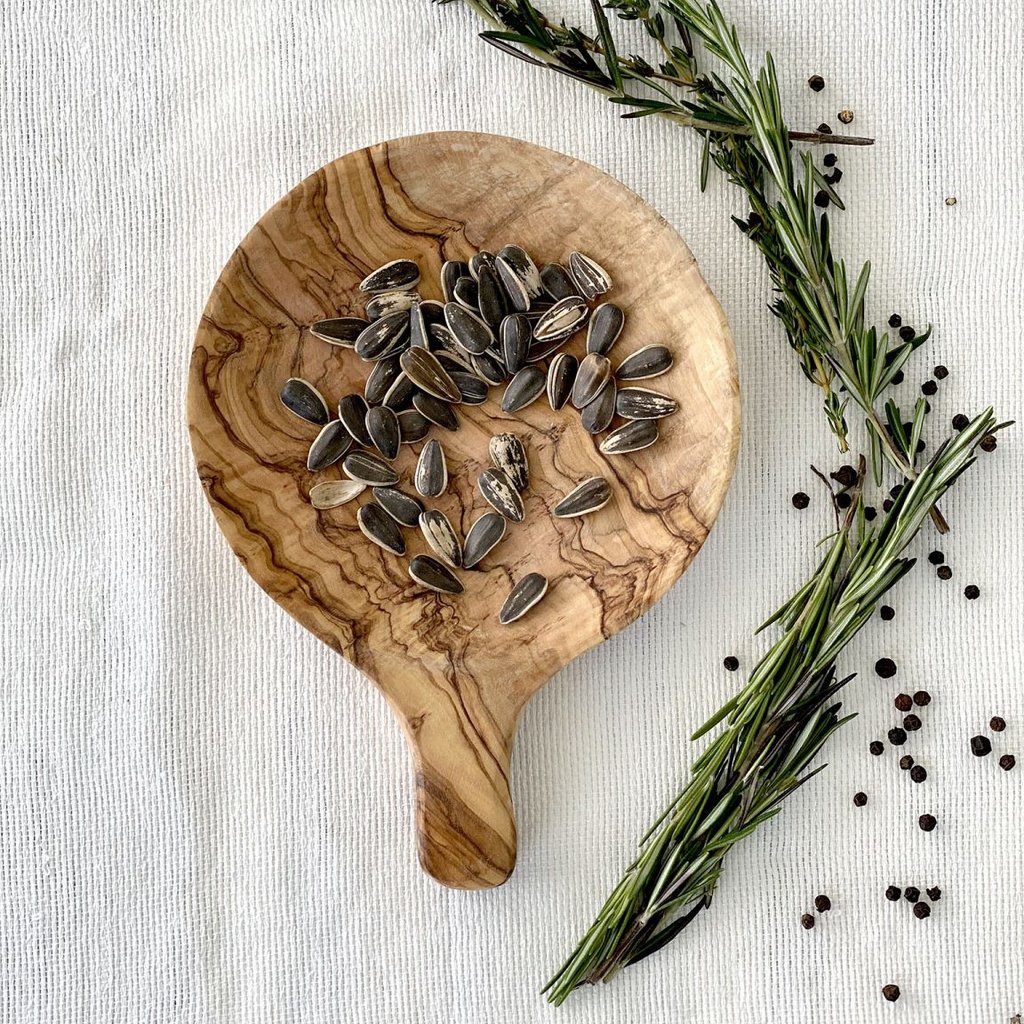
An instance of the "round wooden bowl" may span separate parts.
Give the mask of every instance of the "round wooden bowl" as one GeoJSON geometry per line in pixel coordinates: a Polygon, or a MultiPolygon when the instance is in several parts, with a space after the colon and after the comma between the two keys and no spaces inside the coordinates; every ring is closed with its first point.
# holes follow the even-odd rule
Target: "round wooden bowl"
{"type": "MultiPolygon", "coordinates": [[[[263,588],[310,631],[354,664],[381,688],[404,727],[416,762],[418,851],[424,869],[447,886],[482,888],[503,883],[515,866],[516,834],[508,783],[510,752],[518,718],[528,699],[569,660],[633,622],[667,591],[697,554],[720,508],[733,470],[740,430],[736,362],[724,316],[681,237],[633,192],[592,166],[519,140],[482,134],[445,132],[399,139],[346,155],[308,177],[267,212],[236,249],[213,289],[198,330],[190,367],[188,419],[199,474],[217,521],[242,563],[263,588]],[[301,376],[320,388],[332,406],[346,393],[361,392],[370,367],[352,353],[311,337],[307,326],[321,318],[363,313],[358,283],[373,268],[401,256],[418,260],[423,298],[439,298],[440,264],[511,242],[524,246],[539,263],[562,260],[578,249],[596,258],[615,280],[608,297],[626,310],[626,328],[611,353],[614,362],[646,343],[665,343],[675,353],[675,367],[650,385],[678,399],[680,412],[660,422],[662,437],[654,447],[631,455],[603,456],[571,406],[554,413],[543,398],[513,416],[501,413],[499,387],[482,407],[458,406],[462,429],[453,434],[434,427],[447,455],[451,484],[435,502],[463,534],[486,506],[476,487],[492,434],[512,430],[527,443],[531,476],[525,516],[476,570],[461,572],[466,592],[456,598],[424,591],[407,576],[407,558],[427,550],[417,531],[407,530],[408,557],[394,557],[368,541],[354,522],[357,502],[321,513],[307,499],[315,481],[342,477],[340,466],[314,475],[305,470],[306,451],[317,430],[284,410],[277,395],[287,377],[301,376]],[[605,509],[581,519],[555,519],[550,510],[575,484],[592,475],[609,479],[614,495],[605,509]],[[496,615],[513,584],[531,570],[548,576],[550,592],[536,608],[511,626],[500,626],[496,615]]],[[[421,444],[404,445],[396,463],[407,490],[421,444]]],[[[579,356],[582,334],[567,346],[579,356]]]]}

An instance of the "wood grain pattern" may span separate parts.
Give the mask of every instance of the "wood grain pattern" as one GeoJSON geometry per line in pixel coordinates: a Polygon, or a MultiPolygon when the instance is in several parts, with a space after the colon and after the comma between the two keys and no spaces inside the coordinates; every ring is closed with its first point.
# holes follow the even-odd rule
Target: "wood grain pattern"
{"type": "MultiPolygon", "coordinates": [[[[565,663],[639,617],[679,578],[705,539],[728,487],[738,444],[739,405],[734,355],[723,315],[680,237],[631,191],[593,167],[517,140],[469,133],[439,133],[401,139],[347,155],[310,176],[267,212],[235,251],[212,292],[198,331],[190,367],[188,418],[199,474],[219,525],[248,571],[279,604],[380,686],[407,733],[416,765],[418,849],[424,870],[446,885],[478,889],[502,883],[514,868],[517,838],[507,779],[516,723],[527,699],[565,663]],[[563,259],[575,248],[595,256],[615,279],[612,298],[627,311],[627,325],[612,354],[615,359],[653,341],[671,346],[677,363],[655,386],[679,399],[682,412],[662,422],[662,441],[635,455],[604,457],[571,408],[553,414],[543,399],[512,417],[499,411],[500,388],[480,407],[458,407],[463,426],[456,436],[434,428],[448,455],[451,485],[437,502],[463,534],[486,506],[475,487],[493,433],[511,429],[527,441],[531,472],[526,523],[515,526],[478,571],[463,572],[466,593],[456,599],[423,592],[408,578],[406,563],[371,544],[355,526],[355,504],[319,514],[307,501],[313,483],[342,475],[337,466],[315,476],[305,470],[305,453],[316,432],[282,409],[277,394],[288,376],[301,376],[319,386],[332,405],[347,392],[361,391],[369,368],[349,351],[328,346],[309,335],[307,325],[322,318],[363,312],[357,284],[374,266],[408,255],[421,265],[423,297],[438,298],[440,263],[512,241],[522,244],[540,261],[563,259]],[[592,474],[610,479],[614,498],[602,512],[583,519],[555,520],[549,511],[572,486],[592,474]],[[512,626],[499,626],[496,615],[512,584],[530,570],[544,573],[551,581],[550,593],[536,609],[512,626]]],[[[403,446],[397,462],[407,489],[420,444],[403,446]]],[[[406,531],[411,555],[426,550],[416,531],[406,531]]]]}

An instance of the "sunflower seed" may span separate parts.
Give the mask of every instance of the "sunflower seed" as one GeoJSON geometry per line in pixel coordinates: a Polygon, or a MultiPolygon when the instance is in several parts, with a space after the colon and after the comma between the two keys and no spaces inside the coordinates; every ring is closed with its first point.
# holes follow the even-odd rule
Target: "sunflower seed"
{"type": "Polygon", "coordinates": [[[475,566],[503,539],[507,528],[505,518],[496,512],[485,512],[474,522],[467,534],[463,550],[463,568],[471,568],[475,566]]]}
{"type": "Polygon", "coordinates": [[[343,347],[352,348],[360,333],[370,324],[367,320],[359,317],[340,317],[329,319],[321,320],[311,325],[309,329],[311,334],[317,338],[330,344],[343,347]]]}
{"type": "Polygon", "coordinates": [[[506,294],[498,278],[497,272],[490,267],[485,266],[480,269],[477,280],[478,296],[478,306],[481,318],[495,331],[498,326],[508,311],[506,294]]]}
{"type": "Polygon", "coordinates": [[[537,365],[527,365],[518,371],[513,377],[507,386],[501,402],[501,409],[507,413],[517,412],[530,404],[544,392],[546,380],[546,375],[537,365]]]}
{"type": "Polygon", "coordinates": [[[492,355],[487,352],[471,356],[472,369],[476,375],[491,385],[500,385],[507,379],[508,375],[504,365],[492,355]]]}
{"type": "Polygon", "coordinates": [[[575,251],[569,256],[569,269],[573,279],[579,287],[579,293],[588,301],[608,291],[612,285],[611,278],[603,268],[592,259],[581,252],[575,251]]]}
{"type": "Polygon", "coordinates": [[[462,566],[463,555],[462,546],[458,536],[444,512],[434,509],[424,511],[419,517],[420,530],[431,549],[444,561],[454,569],[462,566]]]}
{"type": "Polygon", "coordinates": [[[418,303],[409,310],[409,345],[414,347],[427,348],[429,338],[427,327],[422,308],[422,303],[418,303]]]}
{"type": "Polygon", "coordinates": [[[345,457],[342,467],[346,475],[351,479],[360,481],[371,486],[392,486],[398,482],[399,475],[394,469],[380,458],[367,452],[351,452],[345,457]]]}
{"type": "Polygon", "coordinates": [[[523,285],[530,300],[536,299],[543,292],[543,286],[540,273],[534,261],[522,247],[515,245],[505,245],[496,256],[499,267],[503,264],[510,270],[523,285]]]}
{"type": "Polygon", "coordinates": [[[550,310],[554,303],[545,299],[535,300],[531,305],[530,309],[523,314],[533,323],[540,319],[543,315],[550,310]]]}
{"type": "Polygon", "coordinates": [[[406,407],[417,392],[417,387],[403,370],[394,380],[383,397],[382,404],[396,411],[406,407]]]}
{"type": "Polygon", "coordinates": [[[394,355],[382,359],[376,362],[368,377],[364,386],[364,395],[366,403],[372,405],[378,404],[383,401],[392,385],[402,372],[398,355],[394,355]]]}
{"type": "Polygon", "coordinates": [[[427,441],[420,453],[414,475],[414,485],[418,493],[425,497],[437,497],[444,493],[447,486],[448,478],[445,455],[442,446],[435,438],[427,441]]]}
{"type": "Polygon", "coordinates": [[[451,378],[459,389],[462,403],[468,405],[479,405],[486,401],[489,387],[487,382],[482,380],[473,373],[454,370],[450,374],[451,378]]]}
{"type": "Polygon", "coordinates": [[[578,360],[572,355],[564,352],[556,354],[549,366],[546,384],[548,401],[553,411],[561,409],[569,398],[578,368],[578,360]]]}
{"type": "Polygon", "coordinates": [[[552,341],[569,335],[582,327],[588,316],[589,310],[584,300],[578,295],[572,295],[556,302],[537,322],[534,328],[534,337],[537,342],[552,341]]]}
{"type": "Polygon", "coordinates": [[[409,329],[409,311],[399,311],[386,315],[369,325],[359,336],[354,346],[357,355],[364,360],[371,361],[380,359],[395,352],[405,343],[409,329]]]}
{"type": "Polygon", "coordinates": [[[345,455],[354,442],[343,424],[338,420],[333,420],[324,426],[310,447],[307,458],[307,469],[312,472],[317,472],[326,468],[336,462],[345,455]]]}
{"type": "Polygon", "coordinates": [[[581,409],[594,399],[610,378],[611,374],[611,364],[606,357],[597,353],[589,353],[580,364],[573,387],[571,399],[576,408],[581,409]]]}
{"type": "Polygon", "coordinates": [[[432,325],[444,325],[444,303],[437,300],[427,299],[420,302],[419,307],[423,315],[424,320],[428,328],[432,325]]]}
{"type": "Polygon", "coordinates": [[[436,424],[452,432],[458,431],[459,427],[458,417],[452,406],[430,395],[420,392],[412,398],[413,407],[432,423],[436,424]]]}
{"type": "Polygon", "coordinates": [[[433,591],[444,593],[458,594],[463,592],[464,587],[452,571],[429,555],[417,555],[409,562],[408,573],[413,580],[423,586],[433,591]]]}
{"type": "Polygon", "coordinates": [[[415,291],[403,290],[382,292],[368,301],[365,307],[365,315],[369,321],[375,322],[386,316],[396,313],[410,310],[420,301],[420,297],[415,291]]]}
{"type": "Polygon", "coordinates": [[[448,303],[445,307],[446,324],[457,342],[469,354],[478,354],[484,352],[494,341],[494,336],[489,326],[475,313],[456,303],[448,303]]]}
{"type": "Polygon", "coordinates": [[[633,420],[621,425],[607,435],[599,445],[601,451],[606,454],[621,454],[641,450],[652,445],[658,440],[659,434],[655,420],[633,420]]]}
{"type": "Polygon", "coordinates": [[[513,314],[505,317],[501,323],[499,331],[503,360],[508,371],[514,374],[525,364],[526,358],[532,338],[532,330],[529,320],[522,314],[513,314]]]}
{"type": "Polygon", "coordinates": [[[618,305],[607,301],[596,307],[592,313],[588,327],[587,342],[587,351],[607,355],[622,331],[624,324],[624,313],[618,305]]]}
{"type": "Polygon", "coordinates": [[[553,514],[559,518],[570,518],[584,515],[597,510],[607,504],[611,496],[611,488],[607,481],[599,477],[593,477],[584,481],[575,488],[554,507],[553,514]]]}
{"type": "Polygon", "coordinates": [[[400,357],[401,366],[412,382],[424,392],[450,403],[461,401],[461,392],[453,380],[434,355],[424,347],[407,349],[400,357]]]}
{"type": "Polygon", "coordinates": [[[399,289],[406,289],[414,287],[420,281],[420,272],[416,262],[408,259],[399,259],[390,262],[378,268],[368,275],[359,285],[359,289],[364,292],[381,292],[399,289]]]}
{"type": "Polygon", "coordinates": [[[366,418],[366,429],[374,445],[384,458],[389,461],[393,461],[397,456],[401,442],[400,427],[396,413],[386,404],[369,409],[366,418]]]}
{"type": "Polygon", "coordinates": [[[545,292],[556,302],[577,294],[577,287],[566,268],[558,263],[549,263],[540,272],[541,281],[545,292]]]}
{"type": "Polygon", "coordinates": [[[513,588],[503,605],[499,613],[499,622],[504,625],[512,623],[522,617],[542,599],[548,589],[548,579],[539,573],[530,573],[519,581],[513,588]]]}
{"type": "Polygon", "coordinates": [[[599,392],[581,411],[581,421],[584,428],[589,434],[597,434],[607,429],[615,415],[616,399],[616,386],[613,378],[609,377],[599,392]]]}
{"type": "Polygon", "coordinates": [[[319,426],[326,425],[330,418],[328,407],[321,393],[308,382],[300,378],[290,378],[285,382],[280,394],[281,403],[292,413],[302,419],[319,426]]]}
{"type": "Polygon", "coordinates": [[[369,503],[360,506],[357,515],[357,522],[360,529],[369,539],[384,549],[396,555],[404,555],[406,551],[406,544],[400,528],[393,518],[388,515],[380,505],[369,503]]]}
{"type": "Polygon", "coordinates": [[[419,520],[419,516],[423,510],[423,505],[418,499],[396,488],[382,486],[373,488],[373,497],[390,516],[399,524],[408,527],[417,527],[419,520]]]}
{"type": "Polygon", "coordinates": [[[629,387],[619,390],[616,401],[616,413],[626,419],[632,420],[647,419],[659,419],[677,412],[678,405],[675,400],[658,392],[643,387],[629,387]]]}
{"type": "Polygon", "coordinates": [[[529,481],[528,461],[524,445],[517,435],[510,433],[503,433],[491,437],[489,444],[489,453],[494,466],[503,471],[511,481],[517,490],[521,492],[527,488],[529,481]]]}
{"type": "Polygon", "coordinates": [[[621,362],[615,372],[615,376],[620,380],[637,380],[655,377],[668,371],[673,366],[673,358],[669,349],[662,345],[648,345],[632,353],[621,362]]]}
{"type": "Polygon", "coordinates": [[[475,279],[467,277],[459,280],[455,285],[453,291],[453,303],[478,313],[479,297],[478,286],[475,279]]]}
{"type": "MultiPolygon", "coordinates": [[[[366,429],[365,420],[368,407],[366,402],[360,394],[352,394],[344,397],[338,402],[338,417],[354,441],[364,446],[370,446],[372,442],[366,429]]],[[[382,364],[378,363],[376,369],[382,364]]]]}
{"type": "Polygon", "coordinates": [[[310,501],[313,507],[319,510],[326,510],[341,506],[353,499],[365,490],[366,485],[360,481],[350,480],[332,480],[318,483],[311,487],[309,493],[310,501]]]}
{"type": "Polygon", "coordinates": [[[430,427],[430,422],[413,408],[397,412],[402,444],[418,442],[426,436],[430,427]]]}
{"type": "Polygon", "coordinates": [[[441,269],[441,288],[446,302],[455,301],[454,292],[455,286],[460,279],[470,276],[468,264],[462,261],[445,261],[441,269]]]}
{"type": "Polygon", "coordinates": [[[525,313],[530,308],[530,296],[525,284],[503,258],[499,257],[496,262],[496,276],[498,280],[509,312],[525,313]]]}
{"type": "Polygon", "coordinates": [[[510,521],[522,522],[525,514],[523,500],[509,476],[502,469],[486,469],[480,474],[478,485],[485,500],[500,514],[510,521]]]}
{"type": "Polygon", "coordinates": [[[474,280],[478,280],[480,269],[484,267],[488,267],[494,270],[495,261],[495,257],[492,252],[485,250],[481,250],[469,259],[468,266],[469,272],[474,280]]]}
{"type": "Polygon", "coordinates": [[[538,341],[533,342],[527,354],[527,363],[533,363],[538,362],[553,354],[565,344],[574,332],[573,330],[556,337],[552,340],[538,341]]]}

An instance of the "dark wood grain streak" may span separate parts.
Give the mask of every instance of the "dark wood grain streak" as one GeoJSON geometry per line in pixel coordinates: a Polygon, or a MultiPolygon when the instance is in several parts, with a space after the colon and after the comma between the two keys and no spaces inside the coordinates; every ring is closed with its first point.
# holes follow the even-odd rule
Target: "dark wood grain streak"
{"type": "MultiPolygon", "coordinates": [[[[513,140],[464,132],[406,138],[348,155],[313,174],[275,205],[244,239],[217,281],[199,326],[190,369],[188,416],[200,479],[218,522],[244,566],[270,595],[313,633],[377,682],[404,728],[414,755],[419,855],[425,870],[447,885],[479,889],[504,882],[516,863],[516,831],[507,776],[516,724],[528,698],[567,661],[629,624],[663,595],[691,562],[717,515],[732,471],[738,440],[738,387],[727,325],[685,245],[668,225],[623,186],[586,164],[513,140]],[[456,436],[437,430],[448,456],[451,487],[435,504],[464,532],[485,507],[475,487],[491,434],[510,429],[526,438],[532,468],[526,516],[475,572],[462,573],[467,593],[457,599],[422,592],[407,576],[405,563],[369,543],[355,526],[356,505],[318,513],[307,501],[313,483],[342,476],[337,466],[315,476],[305,469],[306,449],[317,432],[282,409],[276,395],[287,376],[305,376],[334,404],[343,394],[361,390],[370,367],[310,336],[307,325],[322,317],[362,313],[358,283],[372,268],[399,256],[414,256],[421,265],[423,297],[438,298],[441,262],[516,240],[543,260],[564,259],[574,247],[595,255],[616,279],[613,297],[628,313],[614,358],[656,340],[672,347],[677,365],[656,384],[681,402],[681,413],[661,423],[662,439],[654,448],[626,457],[603,457],[572,409],[553,414],[542,400],[511,418],[498,409],[498,392],[483,406],[458,408],[463,427],[456,436]],[[613,484],[613,501],[599,514],[580,520],[554,520],[549,511],[573,485],[596,474],[613,484]],[[502,628],[495,617],[512,583],[529,571],[543,571],[552,583],[545,602],[518,623],[502,628]]],[[[407,486],[421,445],[403,446],[396,464],[407,486]]],[[[418,532],[406,531],[409,556],[426,551],[418,532]]]]}

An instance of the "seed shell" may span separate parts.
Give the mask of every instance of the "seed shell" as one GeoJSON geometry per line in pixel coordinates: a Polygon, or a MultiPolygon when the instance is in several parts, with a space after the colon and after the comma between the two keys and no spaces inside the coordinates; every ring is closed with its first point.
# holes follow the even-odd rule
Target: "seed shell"
{"type": "Polygon", "coordinates": [[[308,382],[300,378],[290,378],[285,382],[280,394],[280,399],[285,408],[303,420],[321,426],[326,425],[330,419],[330,414],[325,400],[320,392],[308,382]]]}
{"type": "Polygon", "coordinates": [[[481,268],[486,267],[493,269],[495,265],[495,256],[492,252],[485,250],[481,250],[469,259],[468,265],[469,273],[474,280],[478,280],[481,268]]]}
{"type": "Polygon", "coordinates": [[[500,385],[506,380],[508,375],[504,365],[490,353],[485,352],[471,357],[472,368],[476,375],[491,385],[500,385]]]}
{"type": "Polygon", "coordinates": [[[490,267],[484,266],[480,270],[477,280],[478,298],[478,308],[482,319],[495,331],[505,315],[509,312],[506,294],[498,278],[496,270],[490,267]]]}
{"type": "Polygon", "coordinates": [[[554,516],[561,518],[568,518],[580,516],[590,513],[604,507],[611,498],[611,488],[607,481],[599,477],[593,477],[584,481],[575,488],[558,503],[553,511],[554,516]]]}
{"type": "Polygon", "coordinates": [[[487,382],[478,377],[473,373],[454,370],[449,374],[459,390],[462,403],[468,405],[479,405],[486,401],[488,394],[489,387],[487,382]]]}
{"type": "Polygon", "coordinates": [[[427,509],[419,517],[420,530],[431,549],[445,562],[453,568],[461,568],[463,559],[462,545],[456,532],[445,514],[438,509],[427,509]]]}
{"type": "Polygon", "coordinates": [[[419,517],[423,510],[423,505],[418,499],[396,488],[382,486],[373,488],[373,497],[390,516],[400,525],[408,527],[416,527],[419,522],[419,517]]]}
{"type": "Polygon", "coordinates": [[[599,445],[600,450],[606,454],[623,454],[644,449],[652,445],[658,440],[659,432],[655,420],[633,420],[625,423],[618,427],[606,436],[599,445]]]}
{"type": "Polygon", "coordinates": [[[456,282],[453,289],[453,303],[474,312],[478,312],[479,298],[478,286],[476,280],[470,277],[465,277],[456,282]]]}
{"type": "Polygon", "coordinates": [[[436,439],[429,439],[420,453],[414,475],[414,485],[419,494],[425,497],[438,497],[446,490],[448,479],[446,460],[443,448],[436,439]]]}
{"type": "Polygon", "coordinates": [[[420,271],[415,261],[407,259],[397,259],[378,268],[369,274],[359,285],[360,290],[366,292],[381,292],[399,289],[406,289],[414,287],[420,281],[420,271]]]}
{"type": "Polygon", "coordinates": [[[406,349],[400,357],[400,363],[407,376],[421,390],[446,402],[452,403],[461,401],[461,392],[450,376],[434,355],[424,347],[406,349]]]}
{"type": "Polygon", "coordinates": [[[463,568],[474,568],[505,536],[507,527],[505,518],[497,512],[490,511],[482,514],[473,524],[467,534],[463,549],[463,568]]]}
{"type": "Polygon", "coordinates": [[[368,320],[358,317],[349,316],[322,320],[312,324],[309,329],[311,334],[315,337],[330,344],[343,347],[352,348],[359,335],[369,324],[368,320]]]}
{"type": "Polygon", "coordinates": [[[480,474],[478,485],[482,495],[493,508],[508,520],[522,523],[525,513],[523,501],[513,482],[502,469],[486,469],[480,474]]]}
{"type": "Polygon", "coordinates": [[[413,580],[423,586],[433,591],[444,593],[458,594],[463,592],[464,587],[452,571],[440,562],[428,555],[417,555],[411,559],[408,568],[408,573],[413,580]]]}
{"type": "Polygon", "coordinates": [[[597,353],[589,353],[581,362],[576,375],[571,395],[571,399],[574,406],[579,409],[583,408],[596,398],[611,376],[611,364],[606,357],[597,353]]]}
{"type": "Polygon", "coordinates": [[[364,392],[365,402],[369,405],[381,404],[391,387],[402,372],[398,355],[393,355],[382,359],[376,362],[368,377],[364,386],[364,392]]]}
{"type": "Polygon", "coordinates": [[[409,346],[427,349],[429,338],[426,321],[423,312],[422,303],[418,303],[409,309],[409,346]]]}
{"type": "Polygon", "coordinates": [[[592,259],[581,252],[575,251],[569,256],[569,270],[573,279],[579,287],[579,293],[588,300],[593,299],[609,290],[612,285],[611,278],[603,268],[592,259]]]}
{"type": "Polygon", "coordinates": [[[547,397],[552,410],[557,411],[564,406],[570,395],[577,372],[579,363],[575,356],[563,352],[555,355],[550,364],[548,370],[546,385],[547,397]]]}
{"type": "Polygon", "coordinates": [[[365,307],[365,313],[368,321],[375,322],[385,316],[400,312],[411,310],[420,300],[419,296],[415,291],[403,290],[396,290],[378,294],[368,301],[365,307]]]}
{"type": "Polygon", "coordinates": [[[499,267],[503,265],[515,275],[526,291],[529,300],[535,299],[541,295],[543,288],[540,271],[525,249],[517,245],[505,245],[496,256],[499,267]]]}
{"type": "Polygon", "coordinates": [[[400,425],[395,411],[386,404],[369,409],[366,418],[366,428],[373,444],[386,460],[392,461],[397,457],[401,442],[400,425]]]}
{"type": "Polygon", "coordinates": [[[444,302],[431,299],[427,299],[419,302],[419,308],[422,314],[429,333],[429,328],[434,325],[444,325],[444,302]]]}
{"type": "Polygon", "coordinates": [[[519,411],[530,404],[544,393],[546,381],[546,375],[538,366],[530,364],[519,370],[507,385],[501,404],[502,410],[507,413],[519,411]]]}
{"type": "Polygon", "coordinates": [[[461,368],[469,370],[469,354],[458,344],[446,324],[438,324],[428,326],[428,332],[430,336],[430,349],[445,366],[444,357],[458,362],[461,368]]]}
{"type": "Polygon", "coordinates": [[[385,394],[381,403],[396,411],[408,406],[418,389],[406,373],[402,371],[395,379],[385,394]]]}
{"type": "Polygon", "coordinates": [[[615,372],[617,378],[624,381],[645,379],[658,376],[668,371],[673,366],[673,358],[669,349],[662,345],[648,345],[632,353],[621,362],[615,372]]]}
{"type": "MultiPolygon", "coordinates": [[[[351,394],[343,397],[338,404],[338,417],[354,441],[364,446],[371,446],[372,442],[366,428],[365,420],[368,409],[367,403],[361,394],[351,394]]],[[[378,363],[375,370],[383,364],[378,363]]]]}
{"type": "Polygon", "coordinates": [[[503,258],[499,257],[496,261],[496,276],[499,282],[505,300],[505,304],[510,312],[525,313],[530,307],[530,295],[525,284],[511,267],[503,258]]]}
{"type": "Polygon", "coordinates": [[[352,438],[343,424],[338,420],[333,420],[324,426],[310,447],[307,458],[307,467],[310,472],[318,472],[335,463],[345,455],[353,443],[352,438]]]}
{"type": "Polygon", "coordinates": [[[446,324],[457,342],[466,352],[474,355],[482,353],[495,341],[493,332],[480,316],[456,303],[448,303],[445,307],[446,324]]]}
{"type": "Polygon", "coordinates": [[[534,337],[537,342],[553,341],[565,338],[583,326],[589,314],[589,309],[583,299],[578,295],[572,295],[558,301],[538,320],[534,327],[534,337]]]}
{"type": "Polygon", "coordinates": [[[532,339],[532,329],[529,321],[523,313],[506,316],[501,323],[499,333],[503,360],[507,370],[513,374],[522,368],[525,363],[532,339]]]}
{"type": "Polygon", "coordinates": [[[556,302],[577,294],[577,286],[566,268],[558,263],[549,263],[540,271],[540,275],[544,291],[556,302]]]}
{"type": "Polygon", "coordinates": [[[659,419],[677,412],[678,405],[675,400],[658,392],[646,388],[636,387],[630,387],[619,390],[616,401],[616,413],[623,418],[632,420],[645,419],[659,419]]]}
{"type": "Polygon", "coordinates": [[[430,422],[413,408],[398,412],[401,440],[403,444],[418,442],[426,436],[430,427],[430,422]]]}
{"type": "Polygon", "coordinates": [[[519,581],[513,588],[503,605],[499,613],[499,622],[504,625],[510,624],[523,616],[543,598],[548,589],[548,579],[540,573],[530,573],[519,581]]]}
{"type": "Polygon", "coordinates": [[[489,453],[494,466],[506,474],[518,491],[523,492],[529,484],[529,474],[528,461],[525,448],[520,438],[513,433],[503,433],[491,437],[489,444],[489,453]]]}
{"type": "Polygon", "coordinates": [[[598,393],[581,411],[581,421],[584,428],[589,434],[597,434],[607,429],[615,415],[616,399],[616,386],[613,378],[609,378],[598,393]]]}
{"type": "Polygon", "coordinates": [[[398,482],[399,476],[396,471],[379,457],[367,452],[350,452],[345,458],[342,467],[346,475],[351,479],[360,481],[371,486],[392,486],[398,482]]]}
{"type": "Polygon", "coordinates": [[[409,315],[407,309],[385,315],[368,326],[359,336],[354,346],[357,355],[364,360],[369,361],[378,360],[396,351],[404,345],[408,336],[409,326],[409,315]]]}
{"type": "Polygon", "coordinates": [[[415,409],[431,422],[453,432],[459,429],[458,417],[452,406],[430,395],[420,392],[413,396],[412,402],[415,409]]]}
{"type": "Polygon", "coordinates": [[[607,355],[620,335],[624,325],[624,313],[618,305],[607,301],[596,307],[591,315],[587,335],[587,351],[607,355]]]}
{"type": "Polygon", "coordinates": [[[400,528],[393,518],[385,512],[381,506],[373,503],[368,503],[360,506],[357,515],[357,522],[360,529],[369,539],[384,549],[396,555],[405,555],[406,544],[400,528]]]}
{"type": "Polygon", "coordinates": [[[455,285],[461,279],[469,276],[469,265],[462,261],[445,261],[441,269],[441,288],[446,302],[455,301],[454,292],[455,285]]]}
{"type": "Polygon", "coordinates": [[[350,480],[332,480],[318,483],[311,487],[309,493],[310,501],[313,507],[319,510],[326,510],[338,507],[352,500],[365,490],[366,485],[360,481],[350,480]]]}

